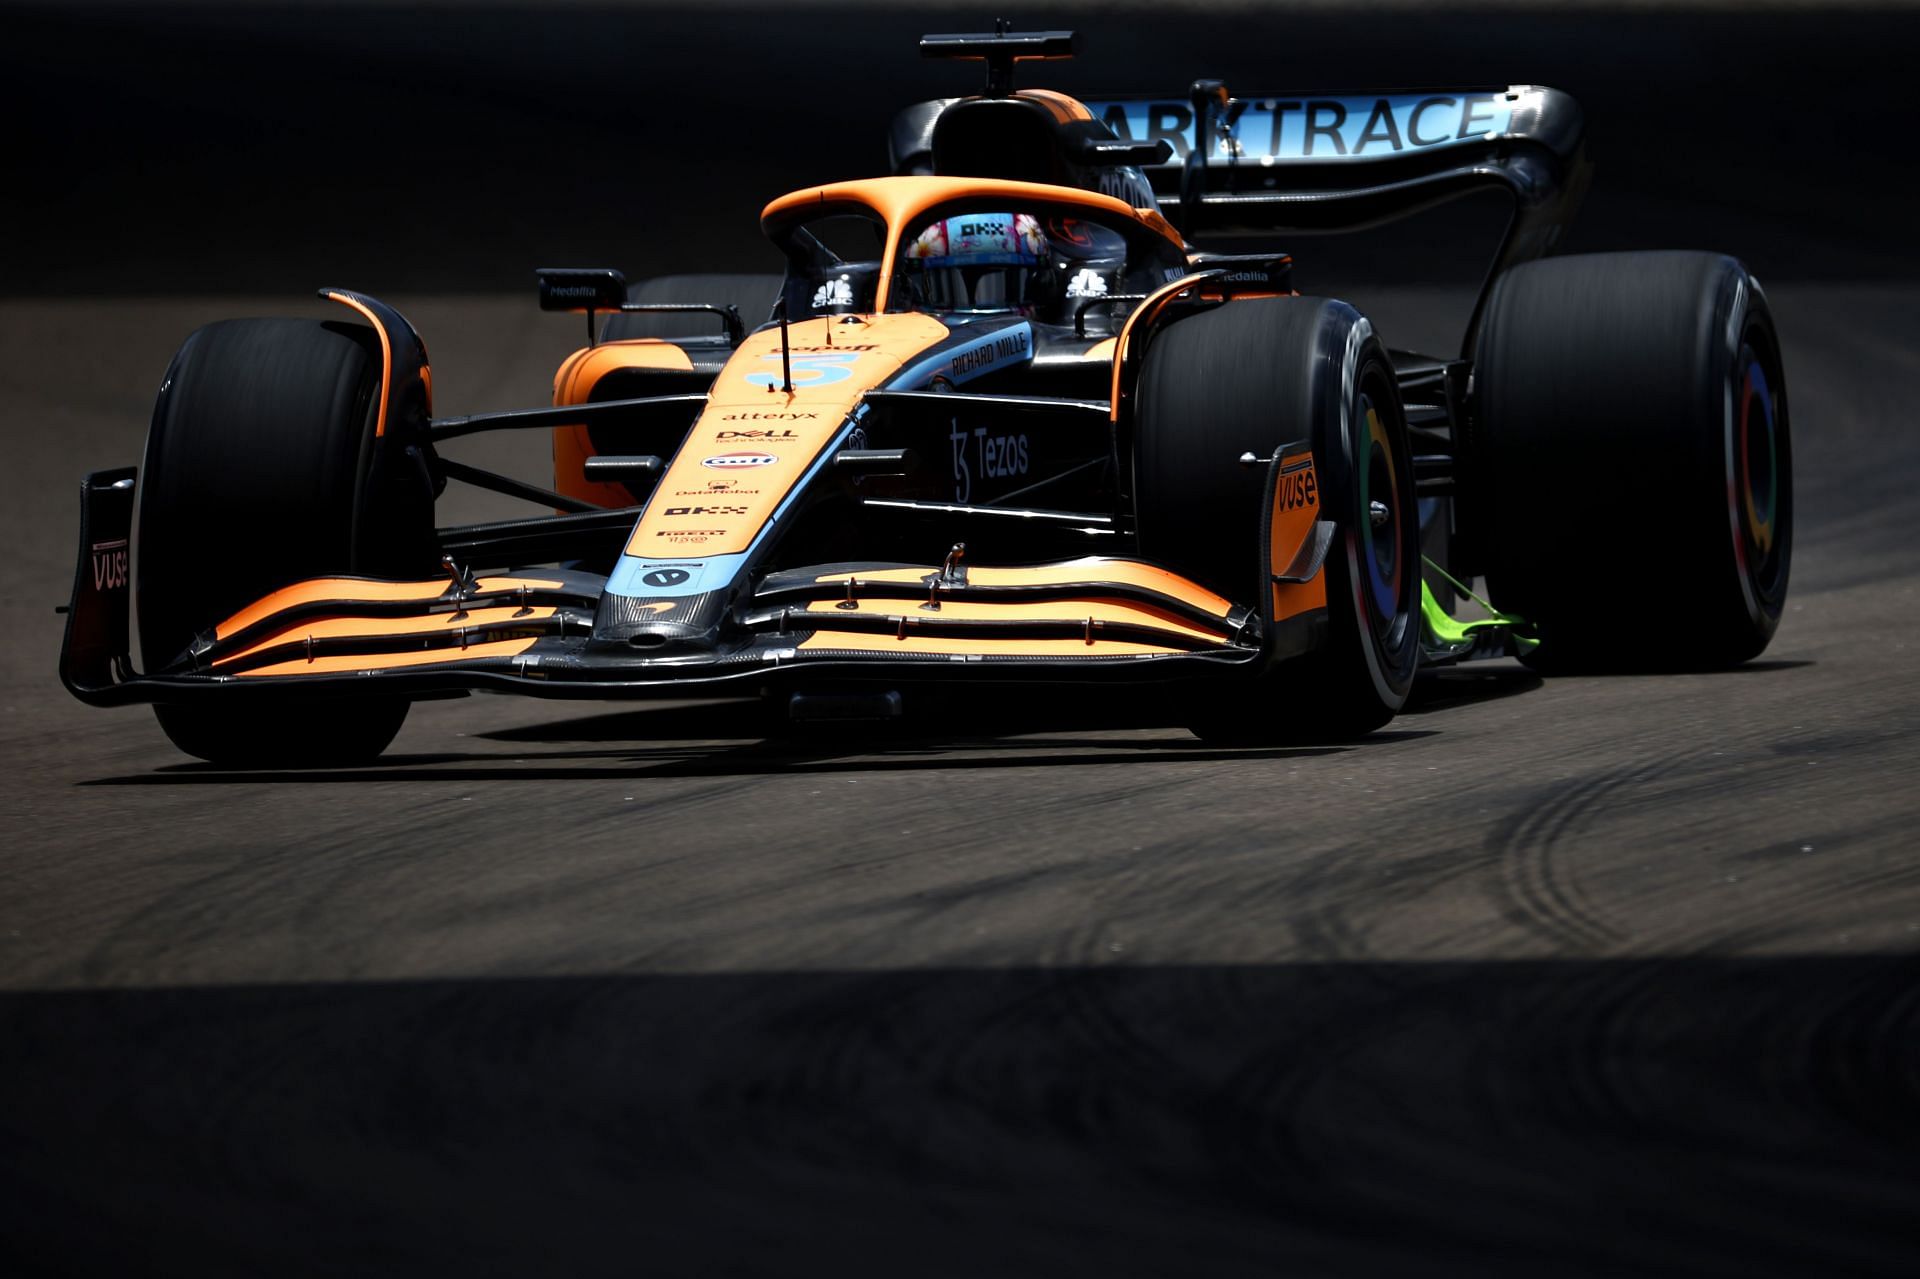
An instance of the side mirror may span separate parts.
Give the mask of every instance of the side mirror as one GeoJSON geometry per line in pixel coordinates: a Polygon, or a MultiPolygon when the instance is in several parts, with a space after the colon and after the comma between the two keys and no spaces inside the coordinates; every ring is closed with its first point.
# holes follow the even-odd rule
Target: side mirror
{"type": "Polygon", "coordinates": [[[539,284],[540,309],[551,312],[616,311],[627,301],[627,283],[622,272],[609,268],[546,268],[535,271],[539,284]]]}
{"type": "Polygon", "coordinates": [[[1194,142],[1185,160],[1181,177],[1179,230],[1190,239],[1198,222],[1199,208],[1205,194],[1204,171],[1216,140],[1216,122],[1227,118],[1231,98],[1223,81],[1210,79],[1195,80],[1190,87],[1189,98],[1193,114],[1194,142]]]}
{"type": "Polygon", "coordinates": [[[618,311],[627,303],[627,283],[622,272],[611,268],[545,268],[536,270],[540,296],[540,306],[543,311],[586,313],[588,346],[595,346],[597,338],[596,313],[602,311],[618,311]]]}

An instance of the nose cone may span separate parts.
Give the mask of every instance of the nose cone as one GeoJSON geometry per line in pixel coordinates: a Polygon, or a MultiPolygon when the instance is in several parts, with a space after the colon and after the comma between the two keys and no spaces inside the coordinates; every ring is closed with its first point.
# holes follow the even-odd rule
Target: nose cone
{"type": "Polygon", "coordinates": [[[663,656],[714,652],[730,592],[724,589],[683,596],[652,598],[626,596],[609,591],[601,596],[594,623],[593,638],[596,644],[616,645],[663,656]]]}

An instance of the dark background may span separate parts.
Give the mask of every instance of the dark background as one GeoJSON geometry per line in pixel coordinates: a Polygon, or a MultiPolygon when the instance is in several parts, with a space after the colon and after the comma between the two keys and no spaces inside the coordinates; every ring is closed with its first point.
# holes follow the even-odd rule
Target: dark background
{"type": "MultiPolygon", "coordinates": [[[[913,45],[923,30],[990,26],[981,10],[932,6],[460,6],[357,5],[9,7],[0,51],[0,91],[7,95],[6,265],[0,288],[15,294],[261,291],[333,283],[374,291],[518,290],[538,264],[608,263],[638,276],[679,269],[777,269],[759,243],[755,215],[765,201],[799,185],[884,172],[886,119],[909,102],[977,90],[979,66],[921,62],[913,45]]],[[[1023,68],[1023,81],[1080,93],[1180,93],[1198,75],[1222,76],[1236,92],[1526,83],[1567,89],[1586,107],[1599,178],[1570,248],[1715,247],[1749,259],[1765,279],[1906,277],[1916,268],[1904,216],[1886,216],[1915,187],[1911,79],[1920,15],[1899,9],[1779,11],[1530,7],[1289,12],[1195,7],[1171,11],[1020,8],[1016,26],[1080,29],[1078,60],[1023,68]]],[[[1475,255],[1453,251],[1462,220],[1442,220],[1423,240],[1465,269],[1475,255]]],[[[1318,282],[1351,278],[1354,262],[1318,282]]]]}
{"type": "MultiPolygon", "coordinates": [[[[987,26],[992,9],[353,6],[0,7],[0,221],[0,519],[0,1235],[0,1274],[1421,1275],[1910,1275],[1920,1271],[1920,800],[1911,496],[1920,483],[1920,301],[1911,233],[1914,12],[1600,9],[1008,12],[1018,25],[1080,27],[1083,58],[1026,77],[1086,93],[1179,90],[1204,73],[1247,91],[1540,81],[1586,106],[1599,175],[1571,247],[1717,247],[1747,258],[1777,306],[1794,390],[1800,525],[1791,610],[1765,660],[1726,674],[1542,680],[1507,662],[1424,680],[1407,714],[1365,743],[1233,752],[1125,719],[1056,721],[1027,706],[879,740],[767,741],[751,708],[567,706],[493,697],[422,705],[376,767],[323,774],[226,773],[183,761],[144,713],[80,708],[52,679],[80,473],[136,460],[154,385],[183,334],[226,313],[306,307],[318,283],[396,296],[434,345],[437,388],[453,412],[537,403],[578,326],[532,312],[531,268],[604,261],[630,272],[765,267],[754,217],[781,190],[880,170],[893,107],[973,88],[979,69],[921,63],[917,34],[987,26]]],[[[1470,218],[1442,214],[1377,247],[1297,246],[1304,289],[1382,292],[1390,337],[1461,301],[1470,218]]],[[[1639,636],[1629,564],[1595,574],[1639,636]]],[[[543,441],[502,438],[503,458],[539,480],[543,441]]]]}

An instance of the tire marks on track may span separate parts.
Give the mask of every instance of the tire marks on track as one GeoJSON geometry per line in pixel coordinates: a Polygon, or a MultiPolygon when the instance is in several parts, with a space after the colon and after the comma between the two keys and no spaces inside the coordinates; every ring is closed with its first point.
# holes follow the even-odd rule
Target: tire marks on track
{"type": "MultiPolygon", "coordinates": [[[[586,810],[570,797],[523,785],[524,803],[512,824],[526,839],[519,863],[476,854],[476,848],[498,837],[496,812],[464,798],[475,787],[405,789],[378,806],[345,806],[328,811],[325,822],[254,832],[249,839],[177,853],[150,870],[171,872],[166,887],[115,921],[70,969],[47,979],[79,985],[131,980],[145,985],[190,980],[224,949],[267,946],[281,953],[287,976],[317,966],[352,976],[397,960],[428,971],[447,961],[435,952],[457,934],[482,935],[496,926],[509,929],[531,909],[559,920],[607,913],[615,902],[644,898],[644,882],[690,851],[659,847],[651,831],[720,819],[757,788],[750,778],[727,778],[656,794],[635,790],[635,803],[601,802],[586,810]],[[554,856],[588,843],[607,850],[599,856],[554,856]]],[[[551,963],[569,947],[563,933],[521,940],[544,944],[551,963]]]]}
{"type": "Polygon", "coordinates": [[[1591,899],[1582,884],[1572,846],[1589,822],[1618,808],[1627,796],[1668,773],[1684,756],[1676,753],[1654,761],[1615,767],[1546,788],[1538,800],[1524,800],[1512,815],[1494,824],[1487,834],[1484,848],[1498,860],[1501,896],[1506,918],[1552,942],[1587,952],[1603,951],[1624,940],[1628,932],[1591,899]]]}

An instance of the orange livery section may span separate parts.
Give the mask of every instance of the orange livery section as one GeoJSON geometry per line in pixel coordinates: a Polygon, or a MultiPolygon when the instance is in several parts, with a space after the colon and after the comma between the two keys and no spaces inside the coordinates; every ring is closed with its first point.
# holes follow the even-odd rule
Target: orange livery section
{"type": "Polygon", "coordinates": [[[1314,571],[1305,581],[1281,579],[1305,575],[1317,524],[1322,517],[1320,486],[1312,452],[1304,449],[1283,455],[1274,470],[1274,490],[1270,497],[1268,561],[1273,619],[1277,621],[1326,607],[1325,573],[1314,571]]]}
{"type": "MultiPolygon", "coordinates": [[[[562,363],[555,376],[553,402],[556,406],[588,403],[596,383],[617,370],[639,368],[691,372],[694,366],[686,351],[671,342],[654,339],[635,339],[602,343],[577,351],[562,363]]],[[[553,449],[555,489],[564,495],[613,509],[628,505],[633,499],[622,485],[588,481],[584,477],[584,464],[596,451],[585,425],[561,426],[553,431],[553,449]]]]}
{"type": "Polygon", "coordinates": [[[809,320],[789,326],[784,357],[780,329],[773,328],[748,336],[716,378],[707,406],[656,489],[626,551],[645,560],[744,552],[787,494],[832,440],[865,392],[896,374],[910,359],[947,336],[948,328],[930,316],[911,313],[809,320]]]}

